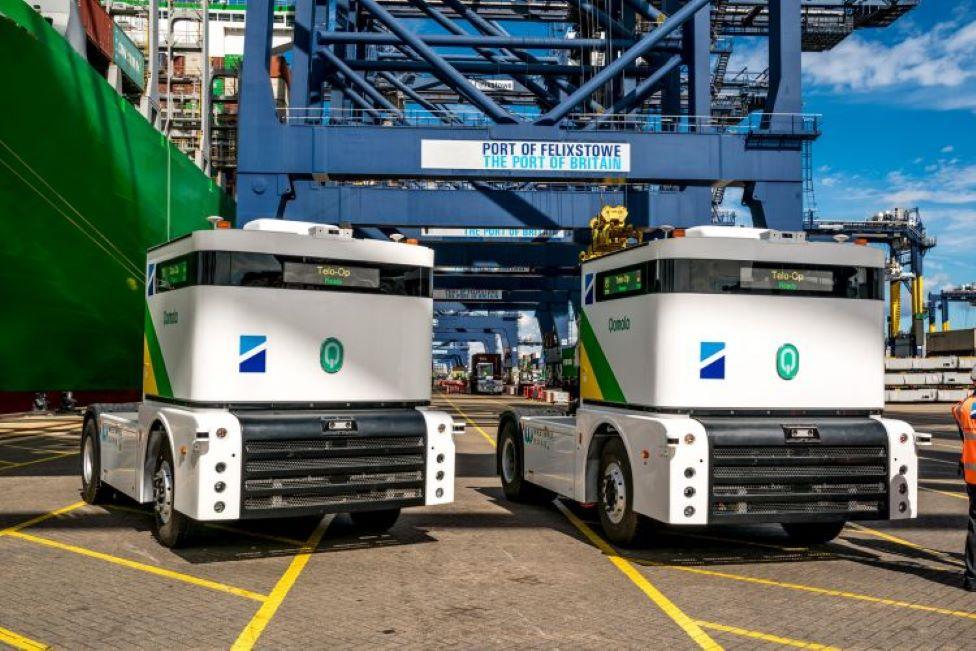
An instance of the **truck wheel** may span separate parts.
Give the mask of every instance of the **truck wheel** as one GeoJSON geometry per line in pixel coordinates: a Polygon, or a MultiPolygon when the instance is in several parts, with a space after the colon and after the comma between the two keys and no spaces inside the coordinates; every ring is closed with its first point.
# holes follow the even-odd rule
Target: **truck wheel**
{"type": "Polygon", "coordinates": [[[840,534],[846,523],[843,521],[838,522],[812,523],[781,523],[782,527],[792,541],[805,544],[824,544],[832,541],[840,534]]]}
{"type": "Polygon", "coordinates": [[[503,427],[498,441],[499,451],[499,468],[503,490],[507,499],[514,502],[537,503],[549,503],[554,499],[555,493],[524,480],[523,461],[521,451],[517,441],[518,429],[517,425],[509,419],[503,427]]]}
{"type": "Polygon", "coordinates": [[[160,451],[157,457],[153,478],[153,493],[155,524],[155,534],[160,543],[167,547],[174,548],[178,547],[185,543],[189,536],[191,522],[189,518],[175,509],[175,491],[174,466],[172,455],[169,444],[164,440],[160,446],[160,451]]]}
{"type": "Polygon", "coordinates": [[[90,504],[97,504],[109,502],[113,491],[106,485],[101,482],[100,449],[97,427],[95,419],[88,419],[84,425],[81,442],[81,465],[82,489],[81,494],[84,501],[90,504]]]}
{"type": "Polygon", "coordinates": [[[385,532],[393,527],[400,515],[401,509],[399,508],[372,511],[356,512],[349,514],[355,526],[370,532],[379,533],[385,532]]]}
{"type": "Polygon", "coordinates": [[[601,455],[598,484],[598,508],[600,521],[605,534],[614,543],[626,546],[634,543],[647,530],[647,519],[633,511],[633,483],[630,465],[626,449],[620,439],[614,438],[607,442],[601,455]]]}

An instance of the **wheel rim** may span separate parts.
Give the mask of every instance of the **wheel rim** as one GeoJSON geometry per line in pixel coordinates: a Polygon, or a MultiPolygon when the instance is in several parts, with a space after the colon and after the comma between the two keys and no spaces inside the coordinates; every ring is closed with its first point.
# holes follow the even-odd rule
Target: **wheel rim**
{"type": "Polygon", "coordinates": [[[83,461],[82,465],[83,475],[83,480],[86,485],[92,484],[94,464],[94,448],[91,436],[86,437],[83,452],[83,461]]]}
{"type": "Polygon", "coordinates": [[[604,471],[603,484],[603,509],[608,519],[614,524],[619,524],[625,515],[626,507],[626,485],[623,471],[618,463],[615,461],[608,464],[604,471]]]}
{"type": "Polygon", "coordinates": [[[160,522],[164,525],[168,523],[172,515],[173,503],[173,483],[171,467],[167,460],[163,460],[155,473],[153,482],[154,502],[154,506],[156,514],[160,522]]]}
{"type": "Polygon", "coordinates": [[[514,441],[510,438],[506,438],[502,451],[502,470],[503,480],[508,484],[514,481],[515,477],[516,459],[516,451],[514,441]]]}

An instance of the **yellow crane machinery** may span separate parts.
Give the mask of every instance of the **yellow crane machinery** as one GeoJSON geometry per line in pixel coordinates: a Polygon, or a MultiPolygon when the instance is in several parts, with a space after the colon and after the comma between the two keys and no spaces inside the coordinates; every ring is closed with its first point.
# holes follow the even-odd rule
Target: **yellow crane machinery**
{"type": "Polygon", "coordinates": [[[628,212],[626,206],[603,206],[597,216],[590,220],[590,227],[592,236],[590,246],[580,254],[581,261],[587,261],[627,247],[629,240],[634,240],[638,243],[642,242],[643,232],[631,225],[628,221],[628,212]]]}

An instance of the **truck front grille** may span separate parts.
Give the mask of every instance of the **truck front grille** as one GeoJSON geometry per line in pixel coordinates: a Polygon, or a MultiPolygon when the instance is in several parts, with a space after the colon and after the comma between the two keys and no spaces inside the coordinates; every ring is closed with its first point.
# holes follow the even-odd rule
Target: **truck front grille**
{"type": "Polygon", "coordinates": [[[241,417],[244,430],[241,517],[275,517],[306,513],[343,512],[409,506],[423,503],[426,438],[422,415],[411,409],[400,420],[387,417],[371,419],[370,414],[355,414],[357,428],[351,431],[330,431],[327,426],[328,419],[317,416],[289,418],[282,424],[267,417],[249,427],[247,417],[241,417]]]}
{"type": "Polygon", "coordinates": [[[789,520],[789,516],[807,516],[812,515],[850,519],[885,518],[887,513],[887,449],[883,446],[782,445],[778,446],[715,446],[711,454],[711,517],[716,522],[789,520]]]}

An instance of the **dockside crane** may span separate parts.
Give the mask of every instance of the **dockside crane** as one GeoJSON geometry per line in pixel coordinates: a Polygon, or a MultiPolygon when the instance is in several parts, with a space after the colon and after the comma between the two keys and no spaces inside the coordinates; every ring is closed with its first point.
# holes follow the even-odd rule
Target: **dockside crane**
{"type": "Polygon", "coordinates": [[[950,288],[944,289],[937,293],[928,293],[928,320],[930,333],[936,332],[935,317],[937,310],[941,317],[941,330],[945,332],[950,330],[949,302],[964,302],[976,308],[976,283],[968,283],[956,288],[950,288]]]}
{"type": "Polygon", "coordinates": [[[887,275],[889,291],[888,345],[891,352],[897,356],[907,348],[911,356],[924,356],[926,328],[926,320],[932,318],[927,313],[924,289],[924,277],[923,260],[927,252],[937,245],[936,238],[927,234],[918,208],[905,209],[897,208],[877,213],[864,220],[847,220],[815,219],[809,214],[803,227],[811,239],[847,238],[886,246],[889,252],[887,275]],[[903,285],[907,287],[911,298],[911,326],[907,334],[901,333],[901,291],[903,285]]]}

